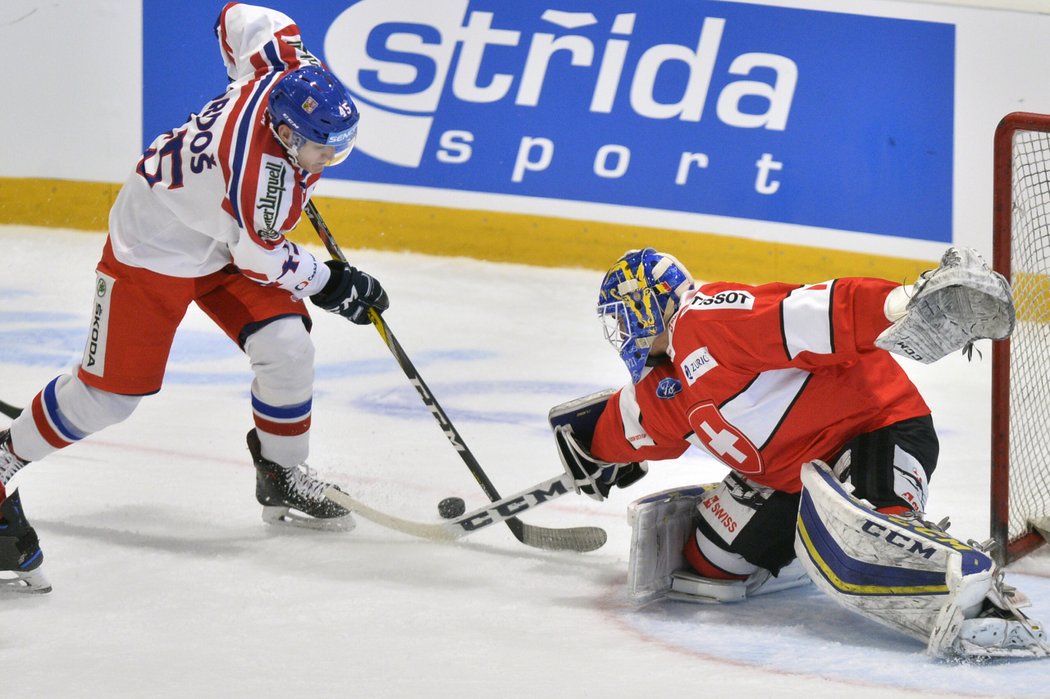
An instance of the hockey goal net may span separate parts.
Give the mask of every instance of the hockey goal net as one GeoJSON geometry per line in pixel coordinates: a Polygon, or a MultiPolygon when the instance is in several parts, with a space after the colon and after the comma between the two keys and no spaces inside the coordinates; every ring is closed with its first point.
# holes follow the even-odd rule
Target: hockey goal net
{"type": "Polygon", "coordinates": [[[992,443],[991,534],[999,545],[1000,562],[1010,563],[1045,543],[1050,522],[1050,115],[1012,113],[1003,118],[996,131],[994,153],[994,267],[1011,281],[1017,313],[1017,327],[1009,340],[993,343],[992,394],[992,443]]]}

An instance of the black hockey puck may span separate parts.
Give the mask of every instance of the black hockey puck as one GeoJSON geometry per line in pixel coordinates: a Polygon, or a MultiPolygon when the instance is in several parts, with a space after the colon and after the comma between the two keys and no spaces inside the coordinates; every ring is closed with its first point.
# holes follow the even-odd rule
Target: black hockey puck
{"type": "Polygon", "coordinates": [[[448,497],[439,502],[438,507],[438,511],[441,517],[445,519],[454,519],[465,513],[465,503],[463,499],[456,497],[448,497]]]}

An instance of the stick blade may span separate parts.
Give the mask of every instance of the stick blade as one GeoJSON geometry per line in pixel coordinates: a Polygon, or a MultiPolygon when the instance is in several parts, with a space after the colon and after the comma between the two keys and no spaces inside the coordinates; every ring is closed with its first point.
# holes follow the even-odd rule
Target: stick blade
{"type": "Polygon", "coordinates": [[[531,547],[552,551],[564,551],[589,552],[601,548],[607,541],[607,532],[603,529],[596,527],[551,528],[541,527],[527,524],[516,519],[506,520],[509,527],[519,541],[531,547]]]}

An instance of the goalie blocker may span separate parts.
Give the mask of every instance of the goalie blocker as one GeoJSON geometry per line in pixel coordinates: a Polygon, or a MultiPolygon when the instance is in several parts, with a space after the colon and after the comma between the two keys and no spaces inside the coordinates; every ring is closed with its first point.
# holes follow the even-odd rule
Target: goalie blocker
{"type": "Polygon", "coordinates": [[[938,657],[1047,657],[1050,653],[1042,626],[1018,611],[1026,603],[1016,591],[1003,585],[1002,574],[984,550],[949,536],[940,528],[912,516],[885,515],[874,511],[868,504],[853,497],[822,461],[806,463],[801,472],[803,488],[794,549],[804,569],[821,589],[846,608],[925,642],[928,654],[938,657]]]}
{"type": "Polygon", "coordinates": [[[572,477],[575,490],[598,501],[605,500],[613,486],[624,488],[640,480],[648,471],[648,462],[612,463],[603,461],[591,455],[590,447],[597,422],[614,390],[607,389],[556,406],[550,410],[548,418],[554,434],[560,458],[567,474],[572,477]]]}

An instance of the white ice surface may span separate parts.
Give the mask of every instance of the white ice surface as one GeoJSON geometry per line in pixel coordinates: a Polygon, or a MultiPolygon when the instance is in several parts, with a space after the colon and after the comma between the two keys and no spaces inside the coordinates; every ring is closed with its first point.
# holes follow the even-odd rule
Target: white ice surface
{"type": "MultiPolygon", "coordinates": [[[[0,598],[0,697],[346,696],[351,697],[721,697],[1050,696],[1050,661],[951,664],[927,659],[920,644],[846,612],[811,587],[727,607],[664,603],[637,610],[626,601],[627,503],[651,491],[721,478],[723,469],[698,454],[654,466],[646,480],[601,504],[570,495],[527,514],[526,521],[546,526],[602,525],[610,534],[605,548],[590,554],[550,553],[524,547],[501,525],[450,545],[417,540],[361,520],[352,534],[275,530],[262,524],[243,434],[251,427],[246,361],[235,347],[193,308],[176,340],[164,388],[124,423],[30,466],[15,477],[28,516],[40,534],[53,594],[0,598]]],[[[393,301],[385,319],[496,486],[507,495],[560,472],[545,417],[551,405],[624,381],[627,373],[603,340],[591,309],[600,274],[493,264],[468,260],[348,250],[349,256],[382,280],[393,301]]],[[[456,494],[476,508],[485,498],[373,329],[314,312],[317,351],[312,465],[371,505],[404,517],[434,522],[439,499],[456,494]]],[[[80,361],[102,235],[0,226],[0,400],[25,406],[46,382],[80,361]]],[[[942,440],[941,463],[932,482],[930,516],[952,515],[955,536],[984,539],[988,533],[989,351],[971,365],[956,356],[931,367],[906,364],[931,405],[942,440]]],[[[1033,617],[1050,620],[1050,560],[1044,557],[1007,576],[1034,600],[1033,617]]]]}

